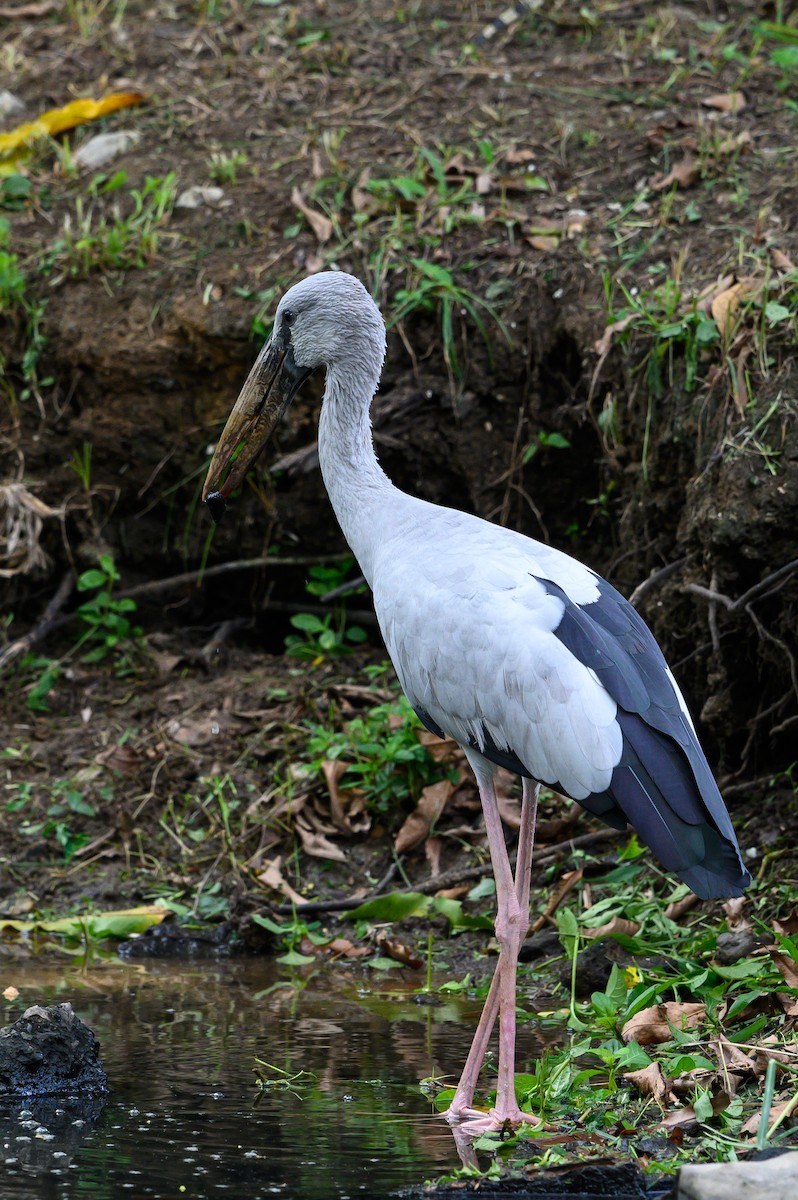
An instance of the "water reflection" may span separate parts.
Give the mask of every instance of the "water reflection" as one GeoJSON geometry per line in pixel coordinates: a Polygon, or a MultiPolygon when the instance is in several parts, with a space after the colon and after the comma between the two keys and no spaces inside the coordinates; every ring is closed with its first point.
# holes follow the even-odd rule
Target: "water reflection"
{"type": "Polygon", "coordinates": [[[439,1004],[420,1003],[413,990],[419,981],[376,983],[326,969],[292,981],[276,965],[259,960],[239,963],[112,963],[64,973],[62,966],[17,963],[3,974],[22,994],[5,1019],[14,1020],[31,1003],[51,1004],[69,999],[79,1016],[97,1032],[112,1091],[104,1108],[78,1114],[69,1106],[30,1102],[0,1108],[0,1134],[3,1146],[2,1198],[63,1198],[89,1194],[96,1200],[120,1197],[262,1197],[280,1195],[301,1200],[338,1200],[361,1195],[377,1197],[452,1169],[459,1162],[451,1133],[417,1089],[419,1079],[443,1070],[458,1072],[480,1005],[453,998],[439,1004]],[[292,1085],[256,1092],[253,1068],[256,1056],[287,1076],[303,1073],[292,1085]]]}

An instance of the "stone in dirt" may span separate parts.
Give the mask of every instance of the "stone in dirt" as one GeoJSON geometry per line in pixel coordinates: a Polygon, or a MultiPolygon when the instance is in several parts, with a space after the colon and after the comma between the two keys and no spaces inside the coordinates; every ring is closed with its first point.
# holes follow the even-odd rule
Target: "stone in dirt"
{"type": "Polygon", "coordinates": [[[74,1013],[69,1002],[46,1008],[36,1005],[28,1008],[16,1022],[0,1030],[0,1099],[11,1097],[67,1096],[79,1093],[83,1099],[104,1094],[107,1090],[107,1075],[99,1060],[99,1043],[95,1035],[74,1013]]]}
{"type": "Polygon", "coordinates": [[[798,1195],[798,1151],[791,1151],[775,1157],[746,1162],[715,1164],[692,1164],[682,1167],[679,1175],[677,1200],[766,1200],[794,1200],[798,1195]]]}

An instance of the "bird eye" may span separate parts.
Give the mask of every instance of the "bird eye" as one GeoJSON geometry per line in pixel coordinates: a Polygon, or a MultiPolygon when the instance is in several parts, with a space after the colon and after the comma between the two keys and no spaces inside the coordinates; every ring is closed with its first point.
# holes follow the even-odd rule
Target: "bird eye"
{"type": "Polygon", "coordinates": [[[286,309],[283,314],[283,321],[286,325],[290,327],[294,323],[295,317],[295,313],[291,309],[286,309]]]}

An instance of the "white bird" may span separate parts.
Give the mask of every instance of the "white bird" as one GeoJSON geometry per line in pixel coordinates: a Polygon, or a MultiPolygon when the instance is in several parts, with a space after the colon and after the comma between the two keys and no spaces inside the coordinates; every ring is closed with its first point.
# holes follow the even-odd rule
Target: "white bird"
{"type": "Polygon", "coordinates": [[[687,706],[655,640],[638,613],[596,573],[560,551],[476,517],[416,498],[396,489],[379,465],[373,447],[369,412],[385,355],[385,327],[380,311],[362,284],[350,274],[329,272],[308,277],[291,288],[278,305],[272,334],[260,353],[234,407],[212,458],[203,493],[216,520],[305,378],[318,368],[327,372],[317,438],[322,475],[340,526],[371,588],[378,622],[402,687],[425,726],[460,743],[475,774],[483,808],[497,892],[496,935],[500,950],[495,974],[461,1079],[446,1116],[467,1135],[537,1120],[520,1110],[514,1090],[516,963],[529,923],[529,887],[539,784],[550,786],[620,830],[631,824],[661,862],[703,898],[739,895],[750,881],[726,808],[695,734],[687,706]],[[522,812],[515,876],[511,868],[494,788],[497,765],[511,769],[523,778],[522,812]],[[477,1078],[497,1016],[500,1022],[496,1105],[487,1113],[473,1106],[477,1078]]]}

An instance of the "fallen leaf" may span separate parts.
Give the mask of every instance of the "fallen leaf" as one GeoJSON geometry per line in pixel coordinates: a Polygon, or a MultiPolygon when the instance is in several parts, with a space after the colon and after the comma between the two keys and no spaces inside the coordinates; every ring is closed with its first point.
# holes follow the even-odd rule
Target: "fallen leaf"
{"type": "Polygon", "coordinates": [[[601,338],[595,342],[594,347],[597,354],[603,359],[609,352],[615,335],[626,329],[636,318],[637,314],[630,313],[625,316],[608,325],[605,330],[601,338]]]}
{"type": "Polygon", "coordinates": [[[651,188],[655,191],[661,191],[675,184],[678,188],[687,189],[697,182],[700,177],[701,169],[698,161],[688,155],[675,165],[667,175],[655,175],[650,181],[651,188]]]}
{"type": "Polygon", "coordinates": [[[699,901],[699,897],[694,893],[690,892],[680,900],[671,903],[666,907],[665,914],[666,918],[670,920],[676,921],[686,912],[693,908],[699,901]]]}
{"type": "Polygon", "coordinates": [[[725,900],[722,907],[727,917],[730,930],[748,931],[752,928],[750,921],[746,917],[744,910],[750,906],[751,902],[746,895],[725,900]]]}
{"type": "Polygon", "coordinates": [[[535,249],[541,251],[549,251],[557,248],[559,244],[559,238],[555,236],[545,235],[537,235],[526,238],[526,241],[535,249]]]}
{"type": "Polygon", "coordinates": [[[738,281],[723,291],[715,295],[711,302],[710,309],[712,317],[716,322],[721,335],[724,336],[729,326],[732,317],[739,306],[743,293],[743,284],[738,281]]]}
{"type": "Polygon", "coordinates": [[[270,861],[266,862],[257,876],[258,881],[267,887],[277,891],[288,899],[292,904],[302,904],[306,903],[306,898],[297,893],[284,878],[281,871],[281,859],[279,855],[270,861]]]}
{"type": "Polygon", "coordinates": [[[406,819],[395,838],[394,847],[396,853],[400,854],[419,844],[428,834],[433,824],[440,816],[453,789],[452,783],[447,779],[424,788],[415,810],[406,819]]]}
{"type": "Polygon", "coordinates": [[[443,842],[441,838],[437,836],[428,836],[424,844],[425,856],[429,865],[430,871],[430,875],[433,879],[440,874],[440,863],[443,846],[443,842]]]}
{"type": "Polygon", "coordinates": [[[786,272],[791,272],[795,270],[795,266],[790,258],[779,249],[771,246],[770,251],[774,264],[779,271],[786,272]]]}
{"type": "Polygon", "coordinates": [[[798,963],[787,954],[782,954],[780,950],[772,949],[769,950],[770,956],[788,988],[798,988],[798,963]]]}
{"type": "Polygon", "coordinates": [[[629,1019],[622,1028],[622,1037],[625,1042],[637,1041],[641,1046],[673,1040],[673,1028],[680,1030],[692,1029],[701,1024],[706,1015],[705,1005],[699,1002],[687,1003],[668,1001],[642,1010],[629,1019]]]}
{"type": "Polygon", "coordinates": [[[441,738],[427,729],[417,729],[416,734],[418,742],[425,747],[431,758],[437,763],[449,760],[455,752],[459,750],[459,744],[451,738],[441,738]]]}
{"type": "Polygon", "coordinates": [[[423,961],[412,949],[402,942],[381,932],[376,938],[376,943],[381,953],[394,960],[415,969],[419,969],[423,965],[423,961]]]}
{"type": "Polygon", "coordinates": [[[302,213],[306,218],[320,244],[324,244],[332,236],[334,226],[331,220],[321,213],[311,208],[307,205],[299,188],[295,186],[291,193],[291,201],[302,213]]]}
{"type": "Polygon", "coordinates": [[[583,927],[582,932],[586,939],[590,939],[617,934],[633,936],[642,928],[639,923],[615,915],[609,922],[595,928],[583,927]]]}
{"type": "Polygon", "coordinates": [[[348,939],[339,937],[324,945],[324,950],[336,957],[355,958],[362,957],[372,954],[371,948],[367,946],[356,946],[348,939]]]}
{"type": "Polygon", "coordinates": [[[323,832],[311,829],[302,818],[295,820],[295,828],[299,835],[304,851],[311,856],[332,861],[346,862],[347,858],[341,847],[330,841],[323,832]]]}
{"type": "Polygon", "coordinates": [[[505,155],[505,161],[511,165],[517,165],[529,163],[535,158],[534,153],[529,149],[510,148],[505,155]]]}
{"type": "Polygon", "coordinates": [[[624,1078],[630,1082],[644,1096],[652,1096],[663,1109],[670,1098],[670,1087],[659,1063],[653,1061],[648,1067],[634,1071],[624,1073],[624,1078]]]}
{"type": "MultiPolygon", "coordinates": [[[[771,1126],[777,1121],[781,1123],[788,1117],[794,1114],[798,1105],[798,1094],[794,1094],[789,1099],[773,1104],[770,1109],[769,1118],[771,1126]]],[[[761,1121],[762,1113],[757,1111],[741,1126],[741,1132],[745,1134],[757,1135],[761,1121]]]]}
{"type": "Polygon", "coordinates": [[[798,932],[798,909],[794,909],[790,915],[781,920],[773,920],[773,928],[775,932],[788,937],[798,932]]]}
{"type": "Polygon", "coordinates": [[[711,108],[724,113],[736,113],[742,111],[747,105],[746,95],[741,91],[735,91],[728,93],[711,95],[704,98],[701,103],[704,107],[711,108]]]}
{"type": "Polygon", "coordinates": [[[753,346],[748,342],[741,346],[736,355],[731,358],[734,368],[734,383],[733,394],[736,409],[741,418],[744,414],[749,400],[748,386],[745,368],[747,360],[753,352],[753,346]]]}

